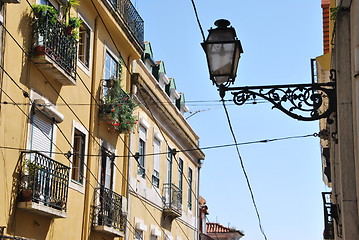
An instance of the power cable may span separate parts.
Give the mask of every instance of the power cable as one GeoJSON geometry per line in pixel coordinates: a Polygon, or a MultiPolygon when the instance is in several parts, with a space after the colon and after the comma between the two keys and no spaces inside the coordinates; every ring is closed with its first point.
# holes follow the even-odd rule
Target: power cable
{"type": "Polygon", "coordinates": [[[250,183],[249,178],[245,169],[244,163],[240,153],[236,138],[233,129],[229,115],[229,114],[224,101],[223,100],[223,105],[227,119],[228,125],[234,141],[236,145],[236,149],[240,162],[241,167],[246,180],[247,185],[249,190],[253,205],[255,209],[256,214],[258,219],[258,222],[260,230],[263,235],[265,240],[267,240],[267,237],[263,229],[261,219],[257,205],[255,200],[253,191],[250,183]]]}
{"type": "MultiPolygon", "coordinates": [[[[247,185],[249,189],[254,207],[256,212],[259,224],[260,229],[265,239],[266,240],[267,240],[267,237],[263,230],[261,220],[257,206],[255,201],[253,192],[250,184],[249,179],[244,166],[243,160],[240,154],[237,142],[231,123],[227,109],[225,103],[225,102],[222,98],[223,107],[224,107],[227,118],[228,124],[234,140],[238,156],[239,156],[240,162],[244,175],[246,179],[247,185]]],[[[194,7],[195,12],[199,26],[201,32],[203,37],[203,41],[205,41],[205,37],[203,33],[203,30],[199,21],[199,19],[197,16],[197,12],[195,6],[194,0],[191,0],[192,3],[194,7]]]]}
{"type": "Polygon", "coordinates": [[[200,30],[203,40],[204,41],[205,41],[205,37],[203,29],[201,25],[197,11],[196,5],[194,1],[195,0],[191,0],[192,5],[194,10],[195,16],[200,30]]]}
{"type": "MultiPolygon", "coordinates": [[[[315,133],[313,134],[302,135],[296,136],[285,137],[279,138],[267,139],[252,141],[238,143],[217,145],[204,147],[189,149],[184,149],[180,150],[176,149],[175,153],[186,152],[194,151],[203,150],[201,151],[208,150],[222,148],[235,146],[256,144],[263,143],[268,143],[278,141],[288,140],[295,139],[311,137],[319,137],[319,133],[315,133]]],[[[152,153],[142,154],[137,155],[139,156],[147,156],[164,155],[169,153],[171,152],[167,151],[165,152],[152,153]]],[[[26,150],[28,149],[24,149],[8,146],[0,146],[0,148],[18,150],[26,150]]],[[[118,158],[122,158],[133,157],[132,155],[128,155],[122,156],[118,155],[114,155],[113,157],[118,158]]],[[[58,154],[62,154],[64,153],[52,151],[40,151],[44,153],[58,154]]],[[[99,157],[103,155],[97,154],[84,154],[84,156],[99,157]]]]}

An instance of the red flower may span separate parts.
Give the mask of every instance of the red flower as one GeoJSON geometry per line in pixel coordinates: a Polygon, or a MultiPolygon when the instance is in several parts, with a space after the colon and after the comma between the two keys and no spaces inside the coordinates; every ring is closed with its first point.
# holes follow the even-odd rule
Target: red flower
{"type": "Polygon", "coordinates": [[[121,107],[121,105],[118,105],[118,107],[121,107]]]}
{"type": "Polygon", "coordinates": [[[111,109],[112,112],[116,111],[114,110],[116,109],[111,109]]]}
{"type": "Polygon", "coordinates": [[[130,99],[129,98],[125,98],[126,101],[130,99]]]}

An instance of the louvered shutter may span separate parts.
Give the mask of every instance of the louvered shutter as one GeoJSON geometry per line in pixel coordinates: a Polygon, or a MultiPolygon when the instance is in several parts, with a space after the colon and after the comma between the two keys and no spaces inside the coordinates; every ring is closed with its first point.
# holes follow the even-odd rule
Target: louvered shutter
{"type": "Polygon", "coordinates": [[[48,156],[51,156],[52,147],[53,125],[53,121],[46,117],[45,115],[38,111],[34,111],[36,112],[32,115],[32,131],[31,146],[31,150],[34,150],[39,151],[48,156]]]}

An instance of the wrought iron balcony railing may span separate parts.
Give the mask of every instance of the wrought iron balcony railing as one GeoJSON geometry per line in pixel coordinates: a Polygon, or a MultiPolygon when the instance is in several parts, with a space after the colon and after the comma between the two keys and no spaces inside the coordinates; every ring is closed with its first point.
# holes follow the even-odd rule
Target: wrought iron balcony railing
{"type": "Polygon", "coordinates": [[[50,12],[44,12],[40,17],[35,17],[34,21],[34,25],[35,53],[36,56],[46,55],[51,59],[67,74],[75,81],[76,80],[77,48],[77,42],[76,38],[73,34],[69,33],[69,28],[62,23],[57,20],[57,17],[53,16],[50,12]]]}
{"type": "Polygon", "coordinates": [[[119,14],[136,39],[141,46],[144,47],[144,22],[143,20],[133,5],[130,0],[102,0],[104,1],[108,1],[113,9],[115,10],[115,12],[119,14]]]}
{"type": "Polygon", "coordinates": [[[47,156],[36,151],[29,151],[25,152],[22,152],[20,177],[21,177],[19,189],[19,202],[31,202],[40,203],[45,206],[66,212],[67,206],[69,180],[69,167],[66,166],[52,159],[47,156]]]}
{"type": "Polygon", "coordinates": [[[334,223],[333,219],[334,219],[332,206],[334,205],[331,202],[331,192],[322,192],[322,196],[324,208],[324,231],[323,233],[324,239],[328,240],[330,239],[334,239],[334,223]]]}
{"type": "MultiPolygon", "coordinates": [[[[123,200],[124,198],[120,195],[107,188],[98,188],[95,190],[94,207],[93,226],[98,227],[98,226],[107,227],[111,228],[118,231],[123,232],[125,231],[126,223],[126,214],[124,210],[126,206],[125,205],[123,200]]],[[[108,231],[115,232],[110,230],[108,231]]]]}
{"type": "Polygon", "coordinates": [[[165,200],[164,205],[164,211],[167,215],[171,215],[173,218],[178,217],[182,215],[182,190],[178,188],[178,187],[171,183],[166,183],[163,185],[164,197],[165,200]]]}

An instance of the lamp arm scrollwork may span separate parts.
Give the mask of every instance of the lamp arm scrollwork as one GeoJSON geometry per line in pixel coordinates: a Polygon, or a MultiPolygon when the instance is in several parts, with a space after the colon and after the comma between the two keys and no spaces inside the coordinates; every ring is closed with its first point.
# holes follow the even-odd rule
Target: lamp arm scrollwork
{"type": "Polygon", "coordinates": [[[230,91],[233,95],[233,100],[236,105],[242,105],[249,100],[256,101],[258,97],[264,99],[273,104],[273,108],[277,108],[292,118],[303,121],[312,121],[324,118],[327,118],[328,123],[332,123],[331,114],[336,110],[336,97],[335,82],[328,82],[326,83],[300,84],[284,85],[259,86],[247,87],[224,87],[219,91],[225,92],[230,91]]]}

